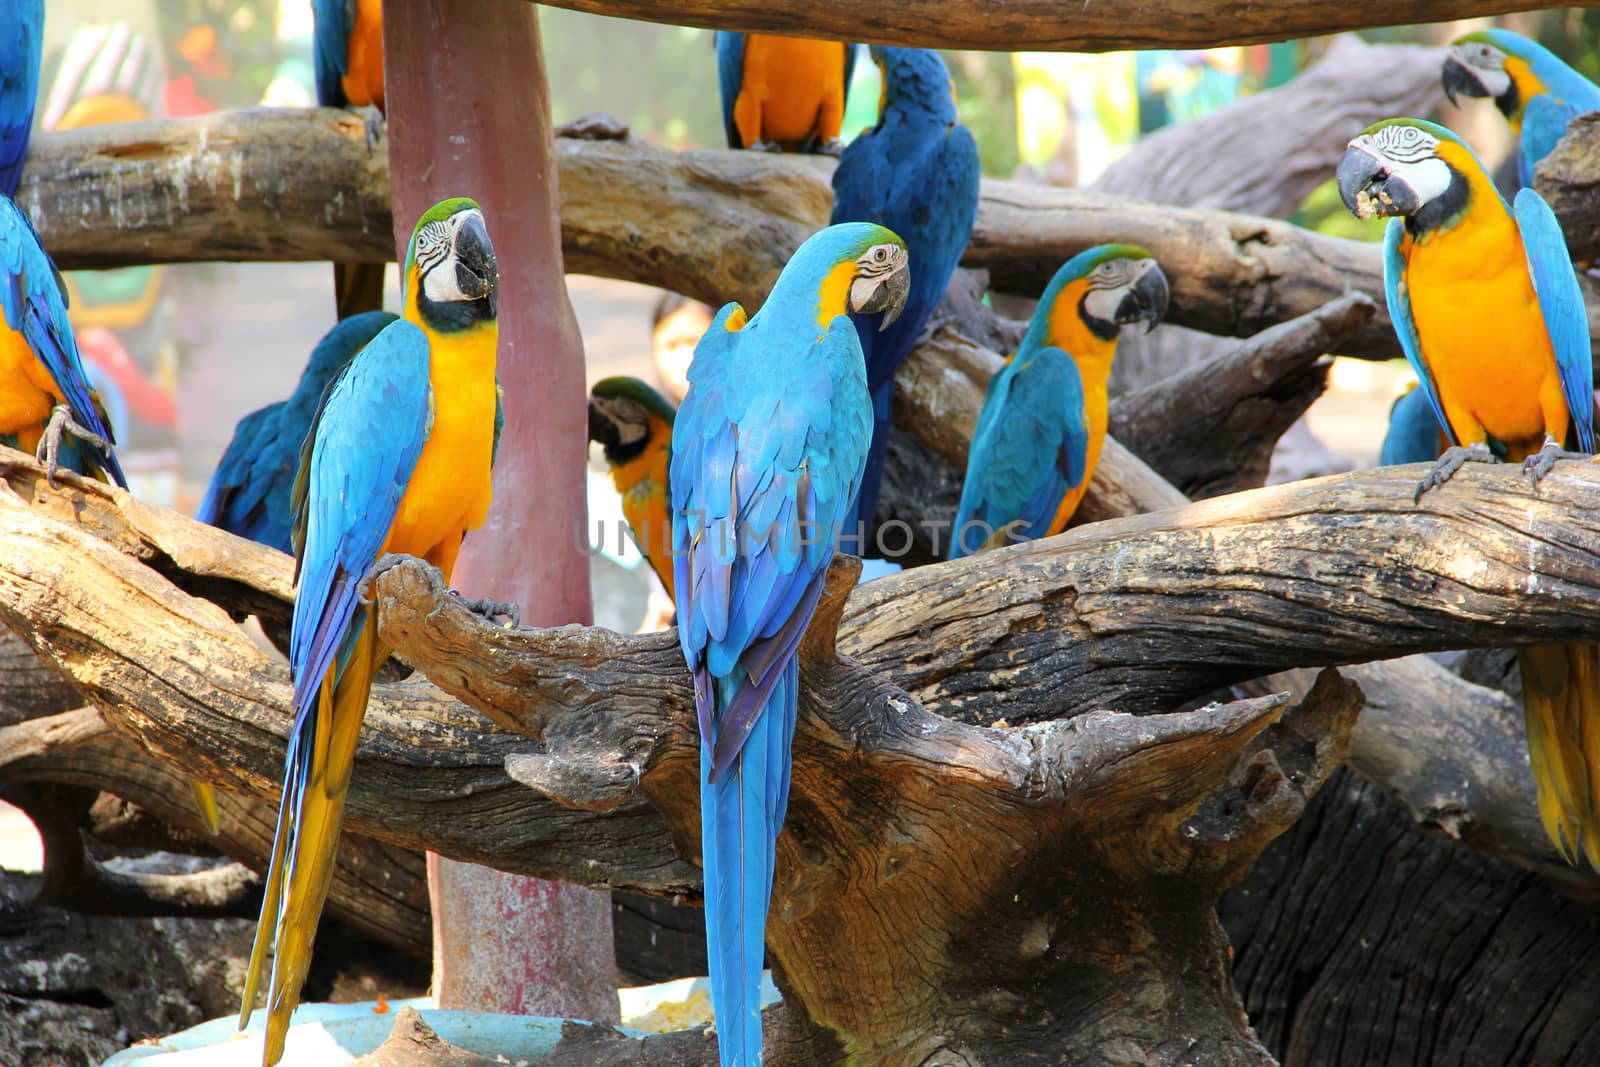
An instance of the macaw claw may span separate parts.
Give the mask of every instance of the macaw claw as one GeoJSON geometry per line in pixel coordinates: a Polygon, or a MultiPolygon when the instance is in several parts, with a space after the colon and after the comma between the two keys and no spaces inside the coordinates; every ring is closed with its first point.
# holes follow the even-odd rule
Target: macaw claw
{"type": "Polygon", "coordinates": [[[68,433],[104,453],[108,453],[112,446],[105,438],[81,425],[73,418],[69,409],[65,404],[56,404],[53,410],[35,452],[35,457],[45,466],[48,486],[53,489],[57,487],[54,478],[59,468],[59,453],[64,434],[68,433]]]}
{"type": "Polygon", "coordinates": [[[469,599],[455,590],[450,590],[451,594],[457,597],[465,608],[492,623],[498,618],[506,618],[511,629],[521,629],[520,608],[517,603],[496,601],[491,598],[469,599]]]}
{"type": "Polygon", "coordinates": [[[841,156],[845,146],[845,142],[839,138],[832,138],[823,143],[818,150],[820,154],[838,158],[841,156]]]}
{"type": "Polygon", "coordinates": [[[1557,461],[1564,459],[1587,459],[1591,458],[1587,453],[1567,451],[1553,437],[1546,435],[1545,441],[1539,451],[1525,458],[1522,465],[1523,472],[1528,474],[1534,487],[1550,472],[1557,461]]]}
{"type": "Polygon", "coordinates": [[[399,553],[386,553],[375,562],[366,572],[357,586],[356,593],[358,601],[362,606],[370,606],[373,602],[371,598],[371,590],[373,585],[383,574],[409,559],[415,558],[399,553]]]}
{"type": "Polygon", "coordinates": [[[382,140],[385,129],[385,116],[374,106],[367,111],[364,121],[364,131],[365,141],[369,156],[375,154],[377,146],[382,140]]]}
{"type": "Polygon", "coordinates": [[[1429,473],[1419,482],[1414,495],[1414,503],[1419,503],[1422,495],[1429,490],[1443,485],[1467,462],[1492,463],[1500,462],[1484,443],[1480,442],[1467,447],[1453,446],[1445,450],[1429,473]]]}
{"type": "Polygon", "coordinates": [[[777,153],[783,153],[783,146],[774,141],[758,140],[749,145],[749,150],[754,151],[777,153]]]}

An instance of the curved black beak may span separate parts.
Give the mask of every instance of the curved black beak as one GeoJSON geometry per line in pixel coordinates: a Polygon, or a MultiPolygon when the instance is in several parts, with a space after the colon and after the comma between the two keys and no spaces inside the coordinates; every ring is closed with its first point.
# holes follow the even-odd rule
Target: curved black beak
{"type": "Polygon", "coordinates": [[[1340,194],[1345,205],[1357,218],[1365,220],[1382,216],[1409,216],[1421,207],[1421,202],[1415,191],[1402,179],[1390,174],[1384,161],[1359,138],[1348,146],[1335,172],[1340,194]]]}
{"type": "Polygon", "coordinates": [[[457,231],[454,244],[458,285],[462,293],[473,299],[487,299],[491,316],[495,311],[498,277],[496,257],[481,215],[472,214],[465,219],[457,231]]]}
{"type": "Polygon", "coordinates": [[[1168,281],[1158,264],[1150,259],[1144,272],[1122,297],[1115,314],[1115,321],[1118,326],[1126,325],[1137,321],[1147,322],[1146,334],[1154,329],[1164,318],[1169,306],[1170,292],[1168,281]]]}
{"type": "Polygon", "coordinates": [[[601,444],[607,450],[620,446],[620,433],[616,425],[600,408],[591,396],[588,403],[588,441],[601,444]]]}
{"type": "Polygon", "coordinates": [[[1452,56],[1445,61],[1441,73],[1442,86],[1447,97],[1453,105],[1459,106],[1458,93],[1469,97],[1480,98],[1487,97],[1489,92],[1469,66],[1452,56]]]}

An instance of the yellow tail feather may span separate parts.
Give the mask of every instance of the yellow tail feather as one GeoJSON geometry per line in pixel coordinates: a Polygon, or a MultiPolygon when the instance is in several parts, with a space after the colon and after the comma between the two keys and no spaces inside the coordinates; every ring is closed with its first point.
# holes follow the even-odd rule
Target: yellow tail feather
{"type": "Polygon", "coordinates": [[[316,929],[332,879],[342,814],[358,739],[376,665],[388,654],[378,643],[372,608],[359,611],[353,625],[365,624],[341,676],[336,679],[331,668],[321,690],[311,751],[303,756],[312,762],[298,810],[281,812],[262,913],[250,959],[240,1028],[247,1024],[259,985],[267,943],[272,942],[274,955],[267,1006],[269,1014],[263,1064],[270,1067],[281,1057],[290,1020],[308,970],[316,929]],[[286,828],[294,827],[293,853],[286,854],[286,828]]]}
{"type": "Polygon", "coordinates": [[[193,779],[188,783],[197,809],[209,834],[215,836],[220,829],[219,812],[214,787],[208,783],[193,779]]]}
{"type": "Polygon", "coordinates": [[[1540,818],[1549,837],[1568,863],[1576,863],[1579,853],[1594,868],[1600,871],[1600,645],[1566,645],[1524,649],[1518,655],[1524,693],[1524,709],[1530,762],[1537,786],[1540,818]]]}

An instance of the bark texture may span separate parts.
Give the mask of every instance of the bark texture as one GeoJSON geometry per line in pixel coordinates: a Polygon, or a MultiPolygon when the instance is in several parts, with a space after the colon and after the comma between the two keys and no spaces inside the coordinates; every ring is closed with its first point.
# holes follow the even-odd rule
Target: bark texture
{"type": "Polygon", "coordinates": [[[1062,6],[1047,0],[1017,0],[1001,5],[914,0],[888,7],[844,0],[802,7],[774,6],[754,0],[688,0],[665,5],[649,0],[559,0],[554,6],[600,14],[673,24],[924,47],[1010,51],[1022,50],[1099,51],[1159,48],[1200,48],[1274,41],[1376,26],[1445,21],[1537,8],[1535,0],[1402,0],[1385,4],[1364,0],[1329,8],[1313,0],[1255,0],[1251,2],[1203,3],[1196,0],[1155,0],[1130,9],[1115,5],[1062,6]]]}

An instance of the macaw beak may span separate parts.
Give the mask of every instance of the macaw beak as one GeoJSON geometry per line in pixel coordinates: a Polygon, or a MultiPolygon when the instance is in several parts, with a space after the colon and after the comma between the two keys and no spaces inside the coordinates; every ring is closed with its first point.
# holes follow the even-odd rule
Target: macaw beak
{"type": "Polygon", "coordinates": [[[1138,321],[1147,321],[1147,334],[1163,321],[1169,305],[1170,293],[1167,279],[1155,260],[1146,260],[1144,272],[1121,298],[1115,313],[1115,324],[1121,326],[1138,321]]]}
{"type": "Polygon", "coordinates": [[[454,246],[458,287],[463,295],[473,300],[484,299],[488,300],[491,316],[495,311],[498,276],[495,254],[482,217],[474,213],[467,217],[456,232],[454,246]]]}
{"type": "Polygon", "coordinates": [[[615,449],[620,443],[620,434],[616,425],[601,409],[591,397],[588,403],[588,441],[602,444],[605,449],[615,449]]]}
{"type": "Polygon", "coordinates": [[[910,276],[909,264],[903,260],[891,273],[878,278],[858,277],[851,287],[851,312],[867,314],[881,312],[883,316],[879,327],[880,331],[888,328],[898,317],[904,309],[909,294],[910,276]]]}
{"type": "Polygon", "coordinates": [[[1350,142],[1338,166],[1336,176],[1341,198],[1349,211],[1359,219],[1366,220],[1382,216],[1407,216],[1421,208],[1421,198],[1401,177],[1390,175],[1385,162],[1362,137],[1350,142]]]}
{"type": "Polygon", "coordinates": [[[1458,106],[1457,93],[1476,98],[1488,97],[1488,90],[1469,66],[1453,56],[1445,60],[1441,74],[1443,90],[1452,104],[1458,106]]]}

